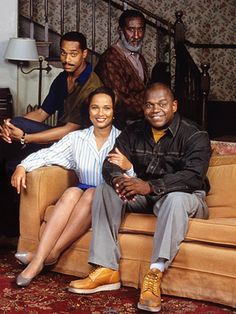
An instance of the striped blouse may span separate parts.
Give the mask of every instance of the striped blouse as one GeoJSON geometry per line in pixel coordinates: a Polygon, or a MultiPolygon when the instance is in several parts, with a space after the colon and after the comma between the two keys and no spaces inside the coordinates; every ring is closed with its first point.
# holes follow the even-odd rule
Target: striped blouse
{"type": "Polygon", "coordinates": [[[24,167],[28,173],[33,170],[43,166],[58,165],[67,169],[71,169],[75,171],[78,177],[80,183],[96,186],[104,181],[102,175],[102,167],[104,159],[113,147],[116,138],[121,132],[113,126],[112,127],[110,134],[108,138],[99,151],[98,151],[94,134],[94,127],[92,126],[86,129],[75,131],[70,133],[54,144],[51,147],[42,149],[30,155],[19,164],[24,167]]]}

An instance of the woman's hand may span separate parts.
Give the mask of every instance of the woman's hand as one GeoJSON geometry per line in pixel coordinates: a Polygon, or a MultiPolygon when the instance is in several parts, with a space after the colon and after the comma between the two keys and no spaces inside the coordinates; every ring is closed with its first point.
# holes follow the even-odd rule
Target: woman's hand
{"type": "Polygon", "coordinates": [[[115,148],[115,152],[108,154],[108,161],[119,166],[121,168],[126,171],[126,170],[130,170],[132,167],[132,163],[128,160],[126,156],[121,153],[118,148],[115,148]]]}
{"type": "Polygon", "coordinates": [[[21,187],[26,188],[26,172],[24,167],[22,166],[18,166],[14,172],[11,178],[11,182],[12,186],[16,188],[18,194],[20,193],[21,187]]]}

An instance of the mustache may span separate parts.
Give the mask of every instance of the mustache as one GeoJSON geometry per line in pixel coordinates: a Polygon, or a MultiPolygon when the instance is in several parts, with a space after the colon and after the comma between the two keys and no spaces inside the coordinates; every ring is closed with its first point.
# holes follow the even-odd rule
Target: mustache
{"type": "Polygon", "coordinates": [[[136,42],[141,43],[143,41],[139,39],[130,39],[129,42],[136,42]]]}
{"type": "Polygon", "coordinates": [[[62,65],[66,65],[73,66],[75,65],[67,62],[62,62],[62,65]]]}

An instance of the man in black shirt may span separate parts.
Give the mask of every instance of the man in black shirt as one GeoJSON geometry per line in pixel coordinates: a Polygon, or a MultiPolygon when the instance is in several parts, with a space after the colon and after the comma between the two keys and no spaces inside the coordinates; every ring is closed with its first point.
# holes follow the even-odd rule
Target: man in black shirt
{"type": "Polygon", "coordinates": [[[90,293],[99,291],[116,289],[120,288],[119,265],[120,253],[117,241],[118,230],[122,220],[124,210],[133,212],[154,213],[158,218],[158,227],[155,232],[153,250],[150,268],[143,281],[138,308],[148,311],[157,312],[161,309],[160,285],[164,270],[168,268],[178,251],[179,247],[187,232],[189,217],[208,218],[208,210],[205,200],[205,196],[209,189],[209,185],[206,175],[211,154],[210,141],[207,132],[201,130],[190,121],[183,118],[177,113],[177,103],[169,87],[161,83],[155,83],[148,88],[145,95],[145,101],[143,107],[145,119],[127,126],[117,139],[114,148],[105,161],[103,167],[103,173],[106,183],[97,188],[93,206],[93,235],[90,252],[89,263],[101,266],[85,279],[71,282],[69,290],[76,293],[90,293]],[[134,173],[133,177],[128,177],[121,168],[116,157],[118,150],[124,154],[133,166],[134,173]]]}

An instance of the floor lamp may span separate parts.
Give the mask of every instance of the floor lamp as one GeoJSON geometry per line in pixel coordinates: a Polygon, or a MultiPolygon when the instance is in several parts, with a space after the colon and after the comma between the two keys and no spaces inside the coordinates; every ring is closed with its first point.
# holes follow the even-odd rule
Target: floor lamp
{"type": "Polygon", "coordinates": [[[48,74],[51,69],[52,68],[48,65],[44,69],[43,64],[44,57],[38,55],[38,53],[35,40],[34,39],[26,38],[10,38],[8,44],[5,54],[5,58],[9,60],[16,61],[17,61],[18,64],[22,73],[27,74],[28,74],[36,70],[40,71],[39,72],[38,95],[38,106],[41,106],[42,80],[42,71],[44,71],[45,70],[48,74]],[[31,69],[29,71],[25,71],[23,68],[25,64],[30,61],[37,61],[39,62],[39,66],[31,69]]]}

